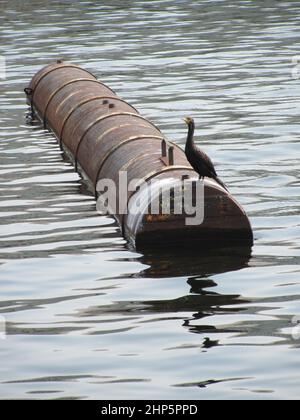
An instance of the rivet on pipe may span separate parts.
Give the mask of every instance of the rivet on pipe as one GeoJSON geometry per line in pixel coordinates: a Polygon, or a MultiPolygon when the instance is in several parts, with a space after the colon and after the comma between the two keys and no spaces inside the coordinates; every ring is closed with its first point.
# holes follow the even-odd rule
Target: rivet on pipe
{"type": "Polygon", "coordinates": [[[163,139],[161,144],[162,156],[164,159],[167,155],[167,145],[165,140],[163,139]]]}
{"type": "Polygon", "coordinates": [[[173,166],[174,164],[174,147],[172,146],[170,147],[169,148],[169,166],[173,166]]]}

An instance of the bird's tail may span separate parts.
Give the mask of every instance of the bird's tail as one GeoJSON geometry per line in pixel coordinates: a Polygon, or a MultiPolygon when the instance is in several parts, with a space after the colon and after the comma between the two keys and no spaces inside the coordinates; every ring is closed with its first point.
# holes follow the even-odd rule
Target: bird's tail
{"type": "Polygon", "coordinates": [[[216,182],[222,186],[228,193],[229,191],[227,187],[221,180],[217,175],[215,178],[214,178],[216,182]]]}

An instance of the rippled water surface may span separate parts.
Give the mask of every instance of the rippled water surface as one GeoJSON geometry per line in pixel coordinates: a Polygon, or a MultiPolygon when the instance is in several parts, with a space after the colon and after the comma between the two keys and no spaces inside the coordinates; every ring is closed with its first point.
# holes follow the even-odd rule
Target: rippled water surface
{"type": "Polygon", "coordinates": [[[300,2],[203,0],[151,1],[0,1],[0,54],[7,59],[7,78],[0,80],[0,234],[1,324],[6,320],[7,339],[0,339],[0,398],[94,398],[119,398],[300,398],[300,341],[295,317],[300,315],[299,225],[300,197],[299,169],[300,103],[299,79],[293,56],[299,55],[300,2]],[[194,116],[198,124],[197,136],[203,147],[213,158],[220,174],[250,216],[255,233],[255,245],[250,255],[228,251],[192,255],[165,253],[137,254],[127,246],[113,220],[97,214],[93,197],[89,196],[83,183],[61,152],[54,137],[39,126],[26,125],[27,110],[23,90],[36,71],[58,58],[74,62],[92,71],[161,128],[168,137],[183,145],[186,133],[182,118],[187,115],[194,116]]]}

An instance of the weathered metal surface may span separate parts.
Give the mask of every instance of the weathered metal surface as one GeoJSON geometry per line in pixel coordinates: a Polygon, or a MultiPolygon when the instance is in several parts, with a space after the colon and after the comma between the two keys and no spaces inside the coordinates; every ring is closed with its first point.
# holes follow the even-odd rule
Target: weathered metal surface
{"type": "MultiPolygon", "coordinates": [[[[26,92],[28,102],[37,116],[56,136],[60,144],[71,156],[77,169],[83,172],[90,184],[92,191],[96,192],[97,182],[103,178],[113,180],[118,190],[120,172],[126,172],[128,184],[133,180],[138,179],[137,185],[153,181],[166,184],[171,182],[181,186],[184,178],[197,179],[197,175],[188,163],[184,151],[178,146],[167,140],[155,125],[140,115],[134,107],[118,97],[116,93],[89,72],[75,65],[62,62],[58,62],[45,67],[34,76],[26,92]]],[[[115,216],[125,235],[138,245],[183,245],[196,243],[204,247],[233,244],[244,244],[251,247],[253,240],[252,228],[245,212],[229,193],[213,181],[205,180],[205,217],[202,225],[186,226],[186,214],[148,214],[144,212],[137,214],[123,214],[124,209],[119,207],[121,197],[117,196],[117,209],[115,216]]],[[[143,199],[141,190],[127,191],[128,201],[124,204],[135,204],[143,199]]]]}

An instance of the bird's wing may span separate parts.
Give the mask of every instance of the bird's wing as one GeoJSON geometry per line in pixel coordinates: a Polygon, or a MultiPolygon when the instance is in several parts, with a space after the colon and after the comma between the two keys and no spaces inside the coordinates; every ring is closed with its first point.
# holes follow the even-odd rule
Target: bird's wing
{"type": "Polygon", "coordinates": [[[212,175],[217,176],[217,174],[213,163],[209,156],[203,151],[196,147],[196,148],[198,152],[202,157],[203,161],[204,161],[207,168],[212,174],[212,175]]]}

